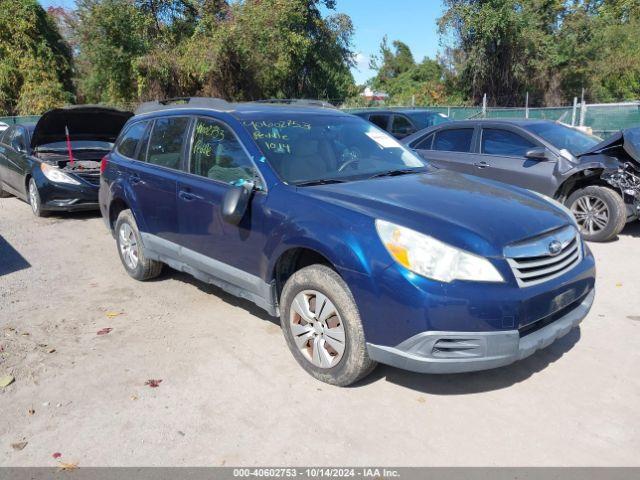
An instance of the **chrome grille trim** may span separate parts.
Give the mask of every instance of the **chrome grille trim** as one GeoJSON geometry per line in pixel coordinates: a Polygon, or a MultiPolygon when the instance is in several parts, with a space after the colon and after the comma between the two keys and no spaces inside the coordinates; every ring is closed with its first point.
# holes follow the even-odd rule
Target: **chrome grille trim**
{"type": "Polygon", "coordinates": [[[551,280],[560,276],[574,268],[583,259],[583,249],[580,235],[574,227],[567,227],[562,229],[532,240],[514,245],[505,248],[505,256],[517,282],[520,287],[527,287],[535,285],[551,280]],[[561,242],[561,249],[558,254],[552,255],[549,251],[549,244],[555,241],[561,242]]]}

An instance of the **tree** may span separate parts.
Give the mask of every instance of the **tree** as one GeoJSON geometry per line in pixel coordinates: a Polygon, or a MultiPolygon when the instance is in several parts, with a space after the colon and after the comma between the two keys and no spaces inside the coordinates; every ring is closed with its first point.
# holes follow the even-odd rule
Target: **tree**
{"type": "Polygon", "coordinates": [[[378,56],[371,57],[370,68],[377,71],[377,75],[373,80],[373,87],[379,89],[384,89],[391,82],[402,74],[415,67],[415,61],[412,53],[408,45],[398,40],[394,40],[392,43],[393,50],[388,44],[388,39],[385,35],[380,45],[380,52],[378,56]]]}
{"type": "Polygon", "coordinates": [[[35,0],[4,0],[0,13],[0,112],[11,115],[16,114],[37,114],[54,107],[73,101],[72,60],[70,49],[59,33],[54,21],[35,0]]]}
{"type": "Polygon", "coordinates": [[[445,0],[445,13],[439,20],[440,31],[444,38],[453,39],[446,47],[457,53],[455,65],[450,70],[456,73],[454,81],[473,102],[479,102],[483,94],[487,94],[491,103],[503,105],[521,105],[528,91],[534,103],[549,105],[567,104],[585,88],[587,101],[600,101],[637,99],[640,94],[638,87],[640,76],[640,1],[631,0],[445,0]]]}
{"type": "Polygon", "coordinates": [[[79,50],[77,60],[78,72],[78,88],[82,101],[90,103],[108,103],[124,106],[136,100],[138,93],[138,87],[134,73],[134,64],[137,59],[149,51],[151,43],[151,19],[138,8],[133,0],[78,0],[75,18],[73,25],[75,41],[79,50]]]}
{"type": "Polygon", "coordinates": [[[352,93],[353,81],[350,71],[352,63],[351,39],[354,27],[347,15],[322,16],[320,4],[331,10],[336,6],[332,0],[252,0],[228,2],[224,0],[79,0],[75,31],[79,52],[78,63],[80,71],[79,90],[87,100],[123,104],[149,99],[197,95],[219,96],[232,101],[270,97],[304,97],[340,99],[352,93]]]}
{"type": "Polygon", "coordinates": [[[334,2],[313,0],[249,0],[230,5],[228,14],[216,21],[206,23],[207,28],[198,31],[186,45],[185,66],[190,76],[199,82],[203,92],[229,99],[246,100],[272,97],[297,98],[304,97],[340,100],[352,93],[354,83],[350,71],[353,60],[351,45],[353,27],[349,16],[337,14],[324,19],[320,12],[319,4],[324,3],[328,9],[334,8],[334,2]]]}

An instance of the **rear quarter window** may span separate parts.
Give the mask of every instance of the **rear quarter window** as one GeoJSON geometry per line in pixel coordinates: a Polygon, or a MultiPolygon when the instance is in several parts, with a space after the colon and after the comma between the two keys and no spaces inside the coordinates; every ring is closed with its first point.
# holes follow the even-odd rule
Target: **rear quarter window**
{"type": "Polygon", "coordinates": [[[116,149],[120,154],[129,158],[134,158],[139,144],[147,128],[147,122],[140,122],[132,125],[125,131],[118,143],[116,149]]]}

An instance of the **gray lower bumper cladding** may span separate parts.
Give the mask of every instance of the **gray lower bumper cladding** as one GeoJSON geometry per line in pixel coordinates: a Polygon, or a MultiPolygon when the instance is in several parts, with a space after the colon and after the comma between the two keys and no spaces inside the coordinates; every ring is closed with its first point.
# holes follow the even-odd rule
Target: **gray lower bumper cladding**
{"type": "Polygon", "coordinates": [[[408,339],[395,347],[367,344],[369,356],[375,361],[403,369],[421,373],[434,373],[439,374],[468,372],[496,368],[523,359],[544,348],[565,335],[582,321],[591,308],[595,295],[595,290],[591,290],[575,308],[546,326],[527,334],[521,338],[518,330],[487,332],[455,332],[433,331],[423,332],[408,339]]]}

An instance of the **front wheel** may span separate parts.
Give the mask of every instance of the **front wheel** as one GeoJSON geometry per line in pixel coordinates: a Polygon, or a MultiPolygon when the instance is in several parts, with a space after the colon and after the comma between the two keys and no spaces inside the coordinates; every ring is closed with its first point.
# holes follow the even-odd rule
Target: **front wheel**
{"type": "Polygon", "coordinates": [[[311,375],[321,381],[340,386],[350,385],[370,373],[377,364],[368,357],[364,333],[356,304],[347,285],[335,271],[325,265],[311,265],[294,273],[285,284],[281,297],[281,326],[289,348],[297,362],[311,375]]]}
{"type": "Polygon", "coordinates": [[[123,265],[128,274],[135,279],[143,281],[157,277],[161,272],[163,264],[160,262],[146,258],[137,224],[130,210],[123,210],[119,215],[116,221],[115,229],[118,251],[123,265]]]}
{"type": "Polygon", "coordinates": [[[29,203],[32,209],[33,214],[37,217],[43,217],[47,215],[47,211],[43,211],[39,191],[36,184],[35,180],[32,178],[30,178],[28,186],[28,193],[29,203]]]}
{"type": "Polygon", "coordinates": [[[580,228],[580,232],[585,240],[596,242],[604,242],[615,238],[624,228],[626,221],[626,207],[621,196],[607,187],[592,185],[575,191],[568,197],[566,204],[572,212],[580,228]]]}

